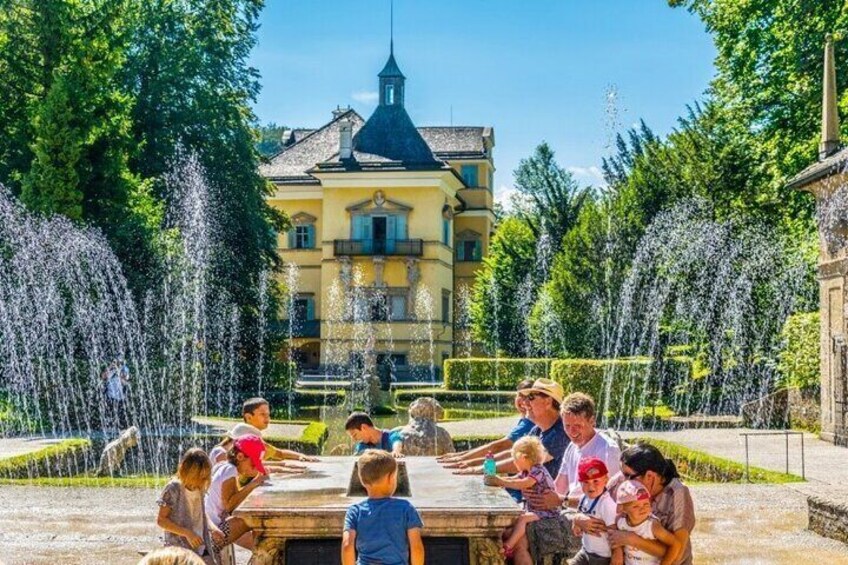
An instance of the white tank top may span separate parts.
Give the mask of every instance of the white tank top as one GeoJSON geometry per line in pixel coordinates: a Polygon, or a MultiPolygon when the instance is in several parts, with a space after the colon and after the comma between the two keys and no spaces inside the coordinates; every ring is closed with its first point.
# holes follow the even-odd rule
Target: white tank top
{"type": "MultiPolygon", "coordinates": [[[[655,518],[652,514],[648,519],[636,526],[630,526],[625,515],[617,519],[617,528],[622,531],[627,531],[632,532],[644,539],[649,540],[656,540],[652,528],[655,518]]],[[[625,558],[625,565],[659,565],[662,558],[653,556],[636,548],[629,546],[624,546],[625,558]]]]}

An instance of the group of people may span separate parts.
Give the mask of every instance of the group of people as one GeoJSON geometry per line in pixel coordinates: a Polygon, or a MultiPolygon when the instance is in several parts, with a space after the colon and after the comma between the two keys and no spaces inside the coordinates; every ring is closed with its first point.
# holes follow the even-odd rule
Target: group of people
{"type": "Polygon", "coordinates": [[[506,488],[524,507],[524,512],[503,535],[503,555],[517,565],[532,565],[533,557],[556,552],[571,555],[570,565],[634,565],[639,564],[692,565],[690,536],[695,524],[694,505],[688,488],[681,482],[674,463],[649,444],[636,444],[621,451],[616,441],[596,429],[596,405],[590,396],[577,392],[565,396],[561,385],[549,379],[519,382],[515,403],[520,419],[507,436],[474,449],[440,457],[441,464],[459,474],[484,474],[484,462],[488,454],[494,455],[498,475],[484,477],[487,484],[506,488]],[[534,536],[526,535],[531,528],[534,536]]]}
{"type": "MultiPolygon", "coordinates": [[[[597,430],[594,399],[580,392],[564,396],[562,386],[549,379],[520,382],[514,402],[521,418],[507,436],[474,449],[438,457],[441,464],[457,474],[483,474],[487,454],[495,458],[497,471],[482,478],[488,486],[504,488],[525,510],[503,535],[503,556],[516,565],[531,565],[536,557],[555,551],[571,556],[570,565],[692,565],[692,551],[689,536],[695,525],[694,508],[689,490],[680,480],[675,465],[650,444],[637,444],[621,451],[617,442],[597,430]]],[[[209,454],[194,447],[182,456],[176,476],[162,491],[158,523],[165,531],[165,545],[185,547],[206,563],[221,563],[230,543],[253,549],[252,534],[244,522],[230,514],[271,473],[301,473],[313,457],[265,444],[260,434],[270,423],[269,402],[258,398],[243,403],[244,422],[235,426],[209,454]]],[[[369,497],[348,507],[342,534],[342,564],[424,564],[423,521],[409,500],[394,497],[398,471],[397,459],[403,457],[403,438],[398,432],[379,429],[365,412],[353,412],[345,422],[345,431],[355,443],[359,477],[369,497]]]]}

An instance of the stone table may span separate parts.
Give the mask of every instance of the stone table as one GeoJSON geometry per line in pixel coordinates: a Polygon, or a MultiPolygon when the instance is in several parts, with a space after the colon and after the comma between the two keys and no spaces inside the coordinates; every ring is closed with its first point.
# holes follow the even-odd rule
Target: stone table
{"type": "MultiPolygon", "coordinates": [[[[355,463],[354,457],[323,457],[320,462],[309,464],[306,474],[293,476],[272,476],[267,484],[254,490],[234,513],[252,527],[257,536],[255,563],[265,565],[303,565],[306,559],[300,555],[296,564],[292,556],[287,564],[287,556],[305,545],[315,552],[317,563],[338,563],[342,530],[347,507],[363,498],[346,495],[355,463]]],[[[467,546],[468,556],[457,561],[473,565],[492,565],[504,563],[499,554],[501,533],[522,511],[502,488],[484,486],[481,476],[458,476],[443,468],[431,457],[409,457],[404,460],[409,481],[410,501],[419,511],[425,526],[423,534],[427,551],[454,550],[467,546]]]]}

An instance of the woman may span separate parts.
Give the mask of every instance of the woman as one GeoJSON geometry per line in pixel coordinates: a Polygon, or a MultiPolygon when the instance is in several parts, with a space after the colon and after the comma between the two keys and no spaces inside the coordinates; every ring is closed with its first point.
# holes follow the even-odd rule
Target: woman
{"type": "MultiPolygon", "coordinates": [[[[684,548],[675,565],[692,565],[693,560],[690,535],[695,525],[695,517],[693,501],[689,489],[680,480],[679,475],[673,462],[665,458],[656,447],[646,443],[634,445],[623,451],[620,458],[622,480],[638,480],[647,488],[651,496],[651,506],[653,514],[659,519],[660,523],[676,537],[684,548]]],[[[617,531],[608,531],[611,547],[629,545],[655,555],[661,555],[665,547],[657,547],[656,542],[645,540],[629,532],[617,531]]],[[[611,485],[611,491],[614,492],[615,486],[611,485]]]]}

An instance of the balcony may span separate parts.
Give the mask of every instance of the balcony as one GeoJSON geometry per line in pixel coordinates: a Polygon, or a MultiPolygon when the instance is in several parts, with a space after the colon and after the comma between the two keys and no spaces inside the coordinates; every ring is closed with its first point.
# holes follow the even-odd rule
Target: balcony
{"type": "Polygon", "coordinates": [[[334,256],[373,256],[377,255],[386,256],[421,256],[423,253],[423,240],[419,239],[408,239],[404,240],[394,239],[376,239],[338,240],[334,240],[334,256]]]}
{"type": "MultiPolygon", "coordinates": [[[[291,337],[296,338],[320,338],[320,320],[295,320],[291,330],[291,337]]],[[[280,320],[279,325],[274,329],[284,336],[288,337],[290,330],[290,320],[280,320]]]]}

